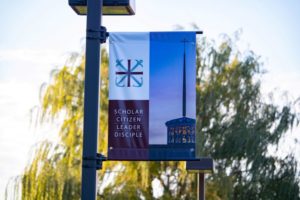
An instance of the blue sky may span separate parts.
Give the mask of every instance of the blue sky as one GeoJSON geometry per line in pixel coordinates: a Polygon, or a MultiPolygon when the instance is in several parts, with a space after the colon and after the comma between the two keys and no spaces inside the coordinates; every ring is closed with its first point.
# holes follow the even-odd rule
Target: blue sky
{"type": "MultiPolygon", "coordinates": [[[[39,103],[39,88],[42,83],[49,81],[49,74],[52,69],[63,64],[67,54],[72,51],[80,51],[85,31],[85,17],[77,16],[68,6],[67,1],[57,0],[48,1],[44,0],[19,1],[13,0],[3,0],[0,9],[0,178],[0,200],[3,195],[3,189],[5,184],[10,177],[18,175],[22,170],[27,162],[31,147],[42,138],[55,136],[55,131],[50,132],[51,125],[35,128],[30,128],[30,109],[39,103]]],[[[103,23],[109,31],[169,31],[174,29],[175,25],[180,25],[189,29],[191,23],[197,24],[204,32],[205,37],[218,39],[219,34],[224,33],[231,35],[237,30],[242,29],[241,39],[238,44],[241,49],[251,49],[260,56],[268,73],[263,78],[263,91],[267,92],[277,88],[281,91],[286,90],[295,98],[300,95],[299,87],[300,83],[300,53],[300,1],[296,0],[250,0],[245,1],[235,0],[212,0],[208,1],[200,0],[187,0],[183,1],[165,0],[136,0],[136,16],[118,17],[103,17],[103,23]]],[[[284,142],[289,143],[291,138],[298,137],[295,129],[284,142]]],[[[280,149],[288,151],[295,151],[299,152],[299,148],[289,147],[280,149]]]]}

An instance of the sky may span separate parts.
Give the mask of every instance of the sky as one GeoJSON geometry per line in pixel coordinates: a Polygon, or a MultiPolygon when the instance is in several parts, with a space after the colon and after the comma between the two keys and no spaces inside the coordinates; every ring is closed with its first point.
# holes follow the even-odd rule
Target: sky
{"type": "MultiPolygon", "coordinates": [[[[67,1],[57,0],[48,1],[42,0],[19,1],[15,0],[2,0],[0,8],[0,178],[0,199],[2,199],[6,183],[11,177],[15,177],[22,172],[36,144],[43,138],[53,138],[56,132],[57,124],[47,124],[35,128],[34,123],[29,121],[37,111],[35,108],[32,116],[30,110],[39,104],[39,93],[41,84],[48,82],[50,71],[63,65],[68,54],[75,51],[81,51],[85,34],[85,17],[76,15],[68,5],[67,1]]],[[[241,1],[237,0],[212,0],[208,1],[202,0],[187,0],[183,1],[165,0],[136,0],[136,15],[119,17],[113,16],[103,16],[103,25],[107,27],[107,31],[172,31],[179,25],[190,31],[193,22],[203,31],[205,37],[217,40],[222,32],[231,35],[242,29],[239,44],[240,49],[250,49],[260,56],[265,68],[268,72],[262,79],[262,85],[264,93],[275,90],[279,93],[286,91],[290,94],[291,99],[296,99],[300,94],[299,86],[300,82],[300,53],[300,1],[296,0],[250,0],[241,1]]],[[[295,128],[282,143],[288,143],[297,136],[299,140],[299,132],[295,128]]],[[[294,151],[299,154],[299,148],[290,145],[281,151],[294,151]]],[[[281,101],[279,94],[276,100],[281,101]]]]}

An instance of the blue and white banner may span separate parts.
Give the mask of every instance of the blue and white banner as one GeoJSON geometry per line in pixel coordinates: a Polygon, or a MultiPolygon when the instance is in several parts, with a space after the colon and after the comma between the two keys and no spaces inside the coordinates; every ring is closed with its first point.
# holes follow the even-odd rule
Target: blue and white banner
{"type": "Polygon", "coordinates": [[[195,129],[196,107],[196,90],[195,86],[196,80],[196,32],[150,32],[128,33],[114,33],[110,32],[109,41],[109,127],[108,150],[108,159],[113,160],[187,160],[195,158],[195,129]]]}

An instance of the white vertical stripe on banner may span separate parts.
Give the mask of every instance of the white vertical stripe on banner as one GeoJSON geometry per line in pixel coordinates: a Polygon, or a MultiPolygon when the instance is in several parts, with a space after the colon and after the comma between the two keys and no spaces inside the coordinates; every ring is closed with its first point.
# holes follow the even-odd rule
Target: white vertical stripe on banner
{"type": "Polygon", "coordinates": [[[115,33],[111,32],[109,36],[109,75],[110,79],[109,94],[109,100],[149,100],[149,65],[150,47],[149,32],[127,33],[115,33]]]}

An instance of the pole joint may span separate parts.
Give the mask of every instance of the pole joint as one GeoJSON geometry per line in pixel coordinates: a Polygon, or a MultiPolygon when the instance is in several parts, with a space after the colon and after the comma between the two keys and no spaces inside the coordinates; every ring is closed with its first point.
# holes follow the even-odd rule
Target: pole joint
{"type": "Polygon", "coordinates": [[[101,43],[105,43],[108,36],[109,36],[109,32],[108,34],[106,27],[102,26],[101,25],[99,29],[87,29],[87,31],[86,36],[87,40],[97,40],[101,43]]]}

